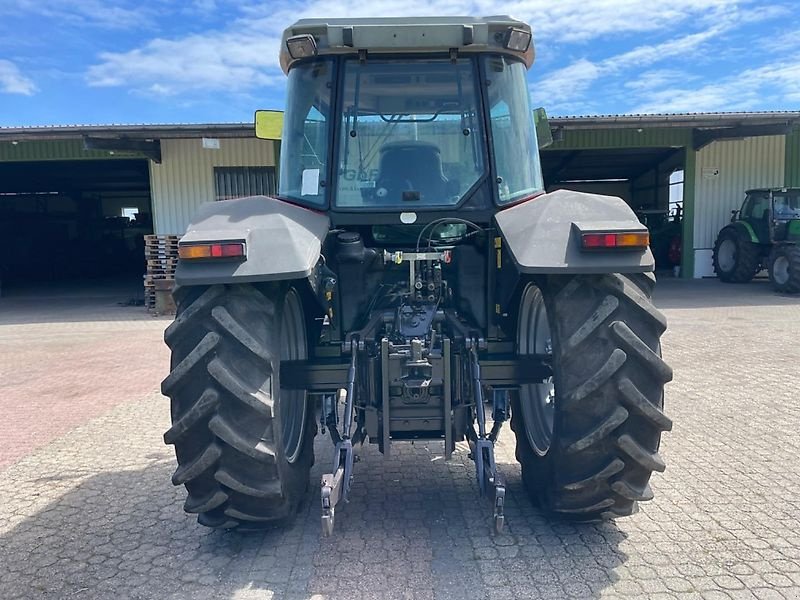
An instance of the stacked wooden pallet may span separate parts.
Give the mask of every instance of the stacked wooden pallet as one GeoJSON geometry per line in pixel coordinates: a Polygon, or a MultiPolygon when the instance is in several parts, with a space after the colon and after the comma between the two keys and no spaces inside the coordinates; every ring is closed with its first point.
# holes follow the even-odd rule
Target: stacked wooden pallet
{"type": "Polygon", "coordinates": [[[144,279],[144,302],[147,309],[153,311],[156,306],[156,282],[160,279],[158,287],[163,288],[167,281],[172,282],[178,259],[178,243],[181,236],[173,235],[145,235],[145,254],[147,269],[144,279]]]}

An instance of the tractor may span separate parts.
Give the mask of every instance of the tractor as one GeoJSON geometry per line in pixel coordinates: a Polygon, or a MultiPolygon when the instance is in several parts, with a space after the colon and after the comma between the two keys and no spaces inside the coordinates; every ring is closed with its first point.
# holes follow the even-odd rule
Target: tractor
{"type": "Polygon", "coordinates": [[[741,209],[732,211],[731,223],[723,228],[718,235],[713,252],[713,262],[714,270],[720,280],[727,283],[747,283],[766,267],[775,290],[784,293],[800,293],[800,188],[749,189],[741,209]]]}
{"type": "MultiPolygon", "coordinates": [[[[652,472],[666,469],[658,450],[662,433],[673,425],[663,411],[664,387],[673,373],[660,354],[666,319],[652,304],[654,263],[647,230],[620,198],[563,190],[545,193],[538,150],[551,134],[544,111],[531,108],[526,75],[534,60],[531,26],[507,16],[492,17],[312,19],[298,21],[284,32],[279,61],[288,77],[277,194],[204,204],[180,241],[175,292],[177,316],[164,333],[173,358],[161,391],[171,399],[172,424],[163,439],[174,446],[178,465],[171,482],[187,487],[184,509],[206,527],[254,530],[289,520],[306,501],[318,497],[322,532],[328,536],[357,476],[357,454],[366,442],[388,456],[397,444],[427,441],[448,460],[454,452],[469,452],[487,512],[487,526],[502,531],[507,481],[494,453],[502,427],[510,421],[526,491],[543,512],[567,519],[594,520],[628,516],[653,495],[649,482],[652,472]],[[333,444],[317,492],[309,485],[315,434],[328,434],[333,444]]],[[[278,114],[256,112],[256,136],[273,139],[278,114]]]]}

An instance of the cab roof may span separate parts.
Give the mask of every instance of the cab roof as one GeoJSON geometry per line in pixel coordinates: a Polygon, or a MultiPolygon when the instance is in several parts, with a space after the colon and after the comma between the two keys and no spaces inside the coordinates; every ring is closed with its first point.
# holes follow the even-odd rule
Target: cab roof
{"type": "Polygon", "coordinates": [[[502,15],[485,17],[413,17],[305,19],[296,22],[284,31],[280,52],[280,63],[286,74],[297,59],[291,56],[286,43],[289,38],[304,34],[314,36],[318,56],[356,54],[363,52],[385,55],[396,54],[448,52],[454,49],[459,53],[495,52],[514,56],[524,61],[529,69],[534,60],[534,46],[532,38],[524,52],[505,47],[510,30],[519,30],[531,34],[530,25],[509,16],[502,15]]]}

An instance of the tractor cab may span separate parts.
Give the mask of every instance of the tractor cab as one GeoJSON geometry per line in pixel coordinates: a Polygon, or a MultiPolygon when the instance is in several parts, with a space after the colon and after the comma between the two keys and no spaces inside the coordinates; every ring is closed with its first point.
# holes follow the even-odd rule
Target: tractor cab
{"type": "Polygon", "coordinates": [[[392,213],[391,223],[399,212],[414,212],[420,224],[456,210],[469,212],[473,220],[487,220],[499,207],[516,203],[544,192],[533,111],[530,105],[526,73],[534,59],[530,27],[509,17],[441,18],[410,21],[405,19],[301,20],[285,31],[280,61],[288,76],[287,102],[283,125],[278,198],[313,208],[329,210],[336,224],[352,222],[347,213],[392,213]]]}
{"type": "Polygon", "coordinates": [[[792,241],[796,242],[800,241],[800,189],[782,189],[772,191],[772,217],[774,225],[773,239],[776,241],[792,241]]]}
{"type": "Polygon", "coordinates": [[[755,243],[768,244],[773,242],[792,241],[800,241],[800,188],[775,188],[773,189],[758,189],[748,190],[746,197],[741,209],[733,211],[732,223],[739,222],[751,235],[751,241],[755,243]]]}

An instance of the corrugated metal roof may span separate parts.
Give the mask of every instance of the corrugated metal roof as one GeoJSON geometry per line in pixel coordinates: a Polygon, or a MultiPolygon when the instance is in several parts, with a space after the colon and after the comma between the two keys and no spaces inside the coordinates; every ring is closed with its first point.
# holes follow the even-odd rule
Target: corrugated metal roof
{"type": "Polygon", "coordinates": [[[28,140],[70,138],[86,136],[121,136],[138,139],[196,138],[210,135],[214,137],[254,137],[254,123],[209,123],[207,124],[120,124],[98,125],[60,125],[0,127],[0,140],[7,139],[28,140]]]}
{"type": "MultiPolygon", "coordinates": [[[[52,139],[90,135],[124,136],[141,139],[160,138],[187,138],[211,135],[215,137],[252,137],[254,133],[253,123],[234,123],[118,124],[88,125],[83,124],[5,127],[0,127],[0,139],[52,139]]],[[[556,116],[550,118],[551,125],[567,129],[599,129],[641,127],[722,127],[743,124],[800,123],[800,111],[762,111],[756,112],[663,113],[653,114],[627,114],[556,116]]]]}
{"type": "Polygon", "coordinates": [[[644,127],[729,127],[743,124],[752,125],[782,123],[791,124],[800,122],[800,111],[762,111],[760,112],[720,112],[706,113],[642,114],[601,115],[591,116],[563,116],[550,118],[551,124],[569,129],[590,129],[644,127]]]}
{"type": "Polygon", "coordinates": [[[709,117],[732,117],[760,115],[800,115],[800,111],[717,111],[715,112],[689,112],[667,113],[617,113],[589,115],[560,115],[550,117],[556,119],[588,119],[599,118],[644,117],[648,118],[653,117],[661,118],[690,117],[696,116],[709,117]]]}

